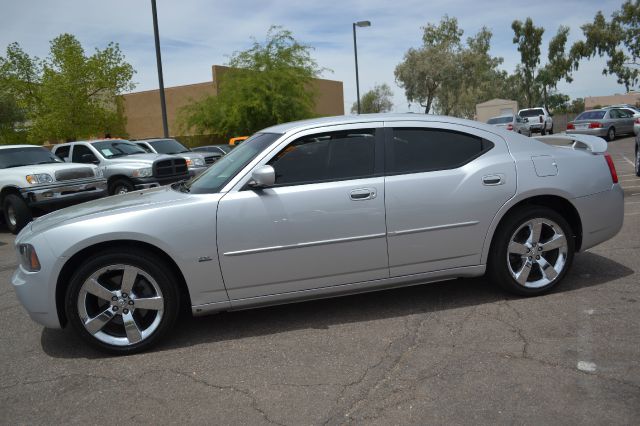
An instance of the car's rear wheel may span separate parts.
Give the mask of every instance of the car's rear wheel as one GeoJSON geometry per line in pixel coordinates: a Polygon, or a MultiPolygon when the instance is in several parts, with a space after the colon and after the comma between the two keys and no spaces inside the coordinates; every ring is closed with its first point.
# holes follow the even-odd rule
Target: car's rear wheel
{"type": "Polygon", "coordinates": [[[161,263],[153,254],[142,251],[133,252],[120,249],[101,253],[82,264],[72,278],[66,294],[65,307],[69,321],[84,340],[96,348],[110,353],[123,354],[136,353],[147,349],[159,341],[172,327],[177,316],[179,304],[179,293],[176,287],[174,274],[161,263]]]}
{"type": "Polygon", "coordinates": [[[541,136],[545,136],[546,134],[546,130],[544,126],[541,129],[541,136]]]}
{"type": "Polygon", "coordinates": [[[612,127],[608,129],[607,136],[607,141],[612,141],[614,140],[616,135],[615,128],[612,127]]]}
{"type": "Polygon", "coordinates": [[[129,180],[125,179],[116,179],[109,187],[109,191],[110,195],[114,195],[125,194],[135,190],[134,186],[129,180]]]}
{"type": "Polygon", "coordinates": [[[16,234],[33,219],[31,211],[23,199],[19,195],[11,194],[7,194],[4,199],[2,205],[5,222],[10,232],[16,234]]]}
{"type": "Polygon", "coordinates": [[[563,279],[573,260],[575,244],[571,228],[562,216],[550,208],[536,206],[518,210],[509,215],[497,230],[493,243],[488,264],[490,277],[507,291],[525,296],[533,296],[543,294],[551,290],[563,279]]]}

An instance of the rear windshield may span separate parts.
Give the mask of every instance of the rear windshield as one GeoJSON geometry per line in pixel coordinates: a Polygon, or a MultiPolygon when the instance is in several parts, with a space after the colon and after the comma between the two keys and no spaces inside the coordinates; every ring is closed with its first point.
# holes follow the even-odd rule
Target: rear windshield
{"type": "Polygon", "coordinates": [[[536,109],[531,109],[521,110],[518,114],[522,117],[528,117],[528,118],[532,117],[536,117],[542,115],[544,115],[544,110],[539,108],[534,108],[536,109]]]}
{"type": "Polygon", "coordinates": [[[596,111],[588,111],[584,112],[581,114],[575,119],[576,121],[581,120],[587,120],[602,119],[606,113],[606,111],[603,111],[600,110],[596,111]]]}
{"type": "Polygon", "coordinates": [[[38,147],[21,147],[17,148],[0,149],[0,169],[4,169],[29,165],[55,163],[64,162],[46,148],[38,147]]]}
{"type": "Polygon", "coordinates": [[[498,117],[492,118],[487,121],[488,124],[500,124],[511,123],[513,120],[513,116],[506,116],[504,117],[498,117]]]}

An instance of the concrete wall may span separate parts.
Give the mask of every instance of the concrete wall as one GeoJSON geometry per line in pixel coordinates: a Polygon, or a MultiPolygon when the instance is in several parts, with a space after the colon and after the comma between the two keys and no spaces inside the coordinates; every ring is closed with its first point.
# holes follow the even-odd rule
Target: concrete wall
{"type": "Polygon", "coordinates": [[[585,97],[585,109],[591,109],[597,106],[605,106],[619,104],[629,104],[634,105],[640,102],[640,92],[630,92],[626,94],[618,94],[607,96],[585,97]]]}
{"type": "MultiPolygon", "coordinates": [[[[137,139],[162,136],[163,131],[161,114],[159,90],[151,90],[123,95],[125,113],[127,121],[126,129],[130,138],[137,139]]],[[[210,95],[216,96],[218,92],[218,83],[220,76],[230,68],[222,66],[214,65],[212,69],[212,81],[188,85],[165,88],[165,95],[170,136],[184,136],[178,127],[176,121],[179,109],[191,102],[210,95]]],[[[344,115],[343,83],[339,81],[320,79],[314,79],[311,84],[318,95],[316,100],[315,111],[318,115],[324,116],[335,115],[344,115]]]]}
{"type": "Polygon", "coordinates": [[[515,114],[518,110],[518,105],[517,101],[498,99],[495,99],[482,103],[476,105],[476,120],[482,122],[486,123],[488,119],[494,117],[510,113],[515,114]]]}

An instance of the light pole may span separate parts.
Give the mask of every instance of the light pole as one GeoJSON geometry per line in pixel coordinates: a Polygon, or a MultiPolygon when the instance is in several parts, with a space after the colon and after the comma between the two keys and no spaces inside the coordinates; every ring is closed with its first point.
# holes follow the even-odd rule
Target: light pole
{"type": "Polygon", "coordinates": [[[156,0],[151,0],[153,20],[155,44],[157,64],[159,83],[159,88],[163,129],[163,137],[168,138],[169,136],[167,118],[165,96],[163,78],[162,65],[160,47],[157,13],[156,4],[156,0]]]}
{"type": "Polygon", "coordinates": [[[357,113],[360,114],[360,102],[359,87],[358,64],[357,54],[356,31],[356,27],[367,27],[371,26],[371,21],[359,21],[354,23],[353,24],[353,34],[354,46],[355,66],[356,78],[357,100],[357,113]]]}

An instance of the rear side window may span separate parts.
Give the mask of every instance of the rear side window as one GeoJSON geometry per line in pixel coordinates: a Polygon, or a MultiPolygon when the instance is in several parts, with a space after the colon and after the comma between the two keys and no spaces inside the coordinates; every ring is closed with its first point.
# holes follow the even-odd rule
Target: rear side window
{"type": "Polygon", "coordinates": [[[478,157],[493,147],[493,143],[476,136],[459,132],[437,129],[403,128],[393,130],[393,137],[391,141],[391,146],[387,148],[386,174],[394,174],[415,173],[458,168],[478,157]]]}
{"type": "Polygon", "coordinates": [[[290,144],[273,158],[269,163],[274,167],[276,174],[276,185],[292,185],[370,177],[374,175],[375,161],[375,129],[362,129],[310,135],[296,140],[290,144]]]}
{"type": "Polygon", "coordinates": [[[70,147],[68,144],[67,146],[63,146],[59,147],[55,150],[55,155],[56,155],[66,161],[69,157],[70,147]]]}

